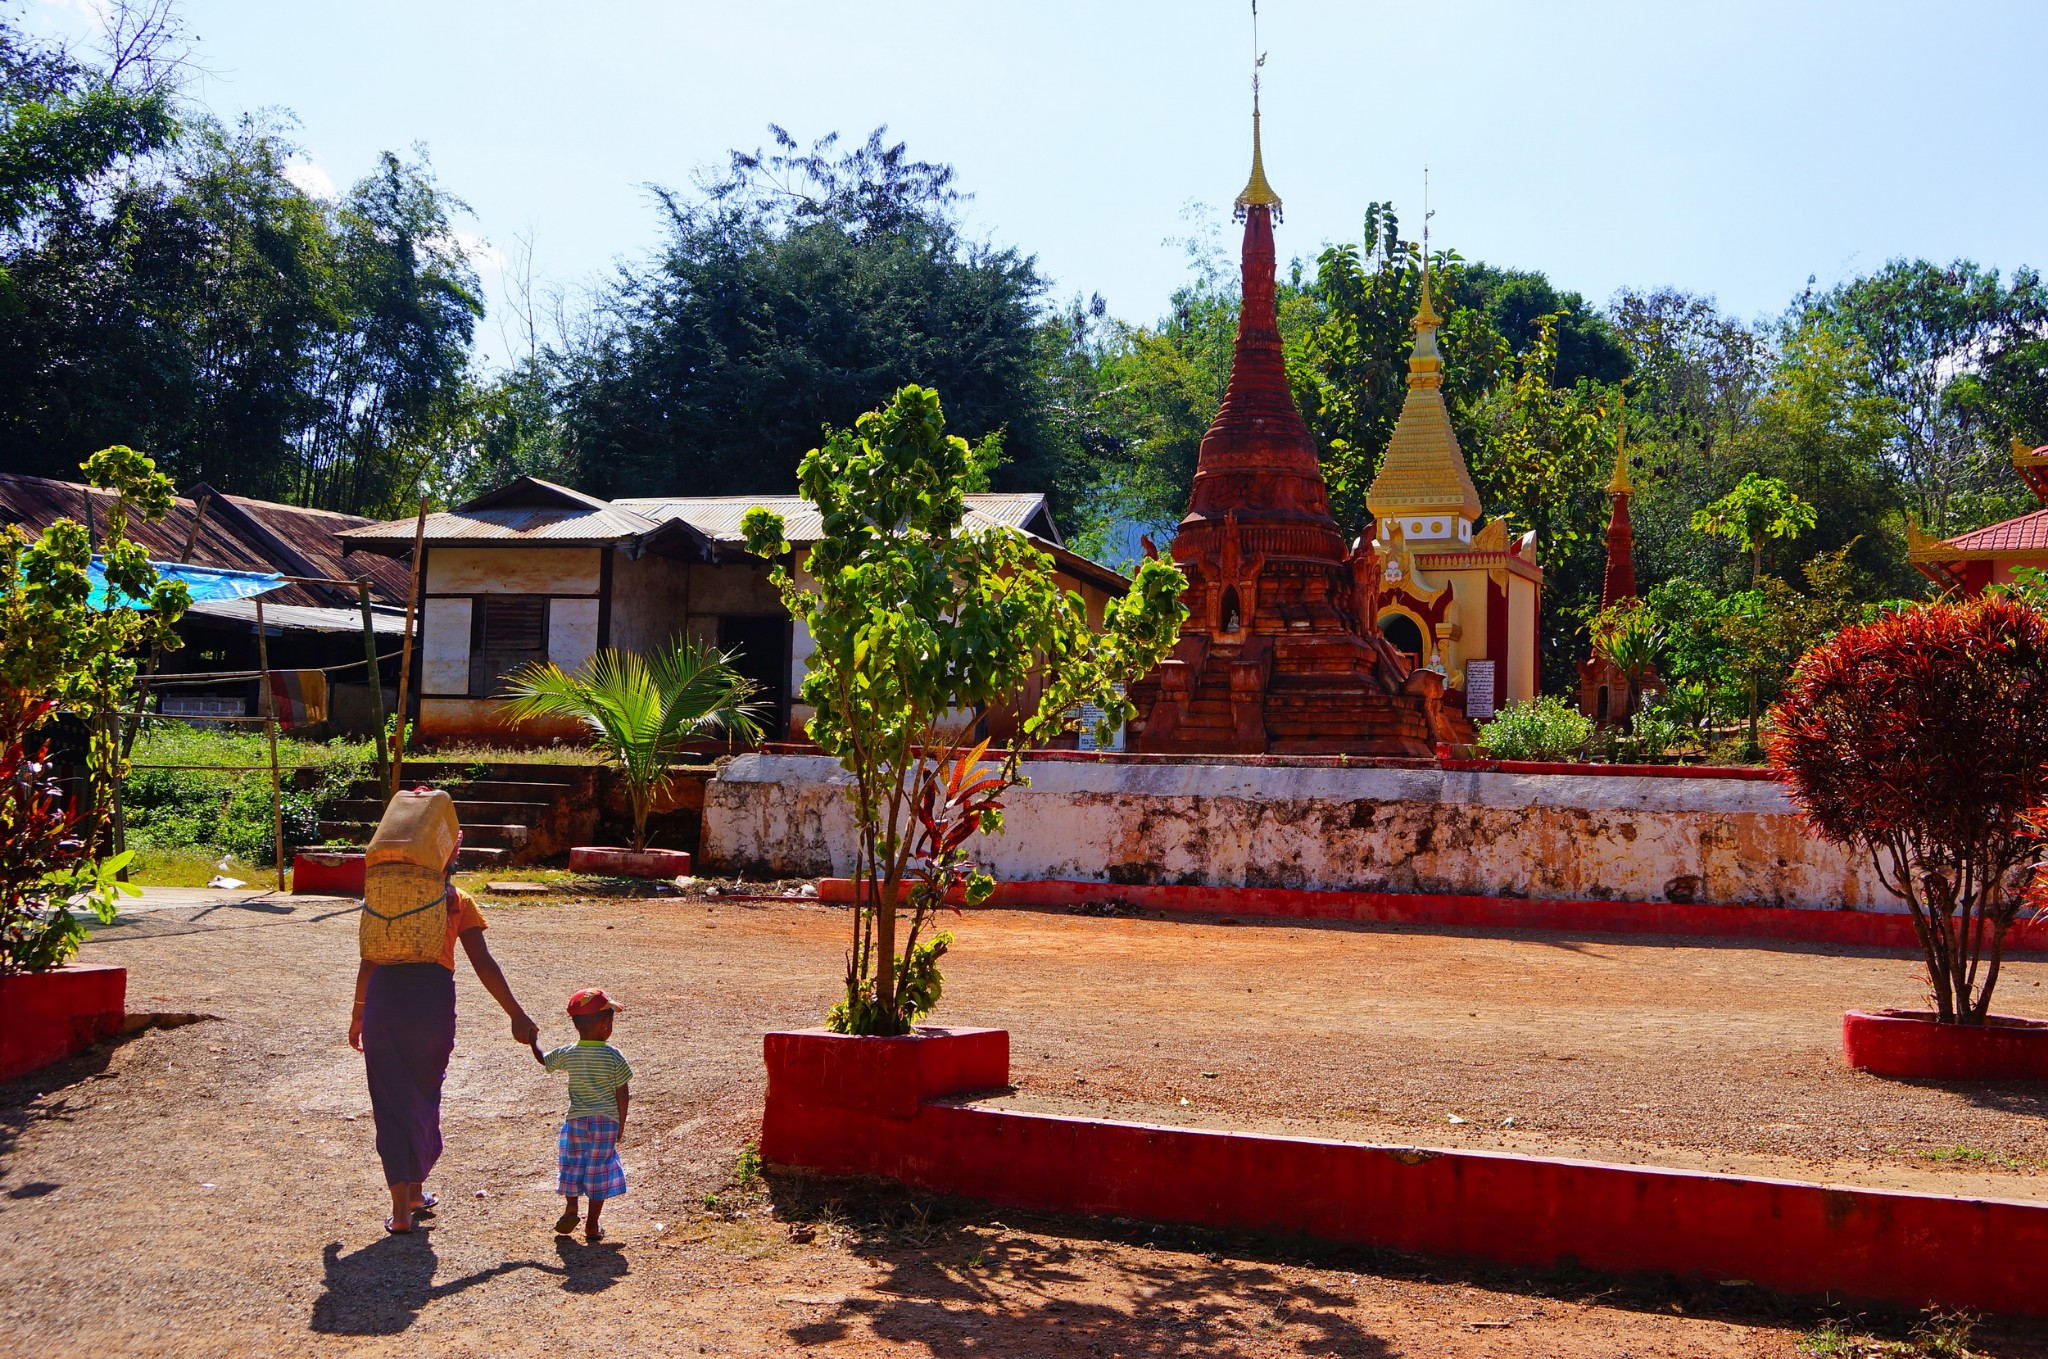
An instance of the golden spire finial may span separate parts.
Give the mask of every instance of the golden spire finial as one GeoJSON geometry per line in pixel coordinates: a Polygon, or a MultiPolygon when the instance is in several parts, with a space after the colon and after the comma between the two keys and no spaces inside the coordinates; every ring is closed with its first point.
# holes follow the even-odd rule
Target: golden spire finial
{"type": "Polygon", "coordinates": [[[1633,489],[1629,474],[1625,440],[1626,415],[1625,410],[1625,393],[1618,393],[1618,420],[1615,469],[1606,490],[1612,496],[1632,495],[1633,489]]]}
{"type": "Polygon", "coordinates": [[[1428,172],[1425,166],[1424,215],[1422,254],[1422,285],[1418,311],[1412,323],[1416,336],[1409,364],[1409,386],[1436,386],[1441,384],[1442,364],[1434,334],[1443,321],[1434,309],[1431,289],[1429,240],[1430,230],[1429,221],[1433,214],[1428,208],[1428,172]]]}
{"type": "Polygon", "coordinates": [[[1252,0],[1254,50],[1253,91],[1253,156],[1251,172],[1246,186],[1234,202],[1234,216],[1243,221],[1250,206],[1260,205],[1270,207],[1275,221],[1281,218],[1281,199],[1267,180],[1263,167],[1260,131],[1259,72],[1265,61],[1265,54],[1258,50],[1257,27],[1257,0],[1252,0]]]}

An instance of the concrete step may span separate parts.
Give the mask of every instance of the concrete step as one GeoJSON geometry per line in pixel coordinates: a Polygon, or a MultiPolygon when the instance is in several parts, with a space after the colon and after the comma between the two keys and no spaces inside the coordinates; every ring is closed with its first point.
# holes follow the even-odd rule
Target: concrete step
{"type": "MultiPolygon", "coordinates": [[[[462,823],[463,846],[513,850],[523,847],[531,836],[532,828],[524,824],[462,823]]],[[[361,846],[368,843],[375,829],[374,823],[348,820],[326,820],[318,824],[323,841],[361,846]]]]}
{"type": "MultiPolygon", "coordinates": [[[[554,801],[532,800],[478,800],[456,799],[455,806],[459,821],[466,827],[472,823],[532,825],[555,813],[557,805],[554,801]]],[[[373,825],[383,812],[385,804],[380,800],[351,798],[337,801],[332,807],[337,819],[366,822],[373,825]]]]}
{"type": "MultiPolygon", "coordinates": [[[[476,798],[554,802],[595,794],[595,782],[587,788],[583,784],[544,780],[485,779],[437,781],[427,785],[449,792],[455,799],[476,798]]],[[[387,800],[384,783],[379,780],[360,780],[349,786],[349,797],[382,803],[387,800]]],[[[408,778],[407,787],[420,786],[408,778]]]]}

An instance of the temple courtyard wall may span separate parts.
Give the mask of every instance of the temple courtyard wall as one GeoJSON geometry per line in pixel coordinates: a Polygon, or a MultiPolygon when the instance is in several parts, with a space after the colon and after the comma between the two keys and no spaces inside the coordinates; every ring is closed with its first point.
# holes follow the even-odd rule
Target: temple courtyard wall
{"type": "MultiPolygon", "coordinates": [[[[1005,793],[1005,831],[971,841],[974,853],[999,879],[1276,888],[1899,911],[1904,904],[1880,884],[1869,859],[1813,838],[1777,783],[1764,779],[1353,766],[1215,757],[1160,761],[1069,756],[1026,760],[1029,785],[1005,793]]],[[[829,757],[756,752],[731,759],[707,786],[701,845],[704,870],[796,876],[848,876],[854,865],[854,831],[846,790],[850,779],[829,757]]]]}

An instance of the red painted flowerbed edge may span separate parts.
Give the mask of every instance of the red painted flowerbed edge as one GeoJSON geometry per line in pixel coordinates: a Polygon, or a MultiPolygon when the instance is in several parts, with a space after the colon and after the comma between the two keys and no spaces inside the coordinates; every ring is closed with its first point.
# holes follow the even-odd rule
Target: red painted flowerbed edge
{"type": "Polygon", "coordinates": [[[1884,1077],[1952,1080],[2048,1079],[2048,1022],[2012,1016],[1992,1015],[1984,1026],[1971,1026],[1937,1023],[1933,1011],[1887,1009],[1846,1012],[1843,1021],[1844,1056],[1851,1067],[1884,1077]]]}
{"type": "Polygon", "coordinates": [[[569,868],[571,872],[650,879],[669,878],[690,875],[693,857],[687,852],[663,849],[634,850],[622,847],[598,846],[581,846],[570,849],[569,868]]]}
{"type": "Polygon", "coordinates": [[[126,968],[91,964],[73,964],[50,972],[0,976],[0,1080],[9,1079],[57,1062],[120,1032],[125,1016],[126,968]]]}
{"type": "Polygon", "coordinates": [[[1004,1088],[1009,1036],[1000,1030],[945,1029],[903,1038],[851,1038],[815,1030],[764,1035],[768,1087],[760,1153],[771,1164],[825,1173],[883,1176],[932,1192],[976,1198],[1001,1207],[1263,1232],[1544,1269],[1568,1267],[1716,1280],[1740,1277],[1787,1294],[1821,1293],[1911,1308],[1932,1304],[2037,1316],[2048,1314],[2048,1205],[1878,1190],[1485,1151],[1358,1143],[1147,1124],[1037,1112],[966,1098],[1004,1088]]]}

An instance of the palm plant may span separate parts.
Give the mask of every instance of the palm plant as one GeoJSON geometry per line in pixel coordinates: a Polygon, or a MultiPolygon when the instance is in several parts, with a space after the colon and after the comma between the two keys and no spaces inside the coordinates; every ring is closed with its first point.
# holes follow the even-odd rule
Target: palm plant
{"type": "Polygon", "coordinates": [[[762,706],[752,700],[759,687],[732,667],[732,655],[680,639],[652,657],[620,649],[602,649],[571,674],[552,663],[532,663],[508,677],[509,715],[517,722],[539,717],[565,717],[581,723],[589,732],[595,747],[618,764],[626,782],[634,820],[634,849],[646,848],[646,823],[652,804],[671,784],[670,762],[688,741],[720,735],[750,740],[759,737],[762,706]]]}
{"type": "Polygon", "coordinates": [[[1636,713],[1642,684],[1656,674],[1666,649],[1666,631],[1640,601],[1628,600],[1608,608],[1595,618],[1591,628],[1594,652],[1622,673],[1626,687],[1622,716],[1625,720],[1636,713]]]}

